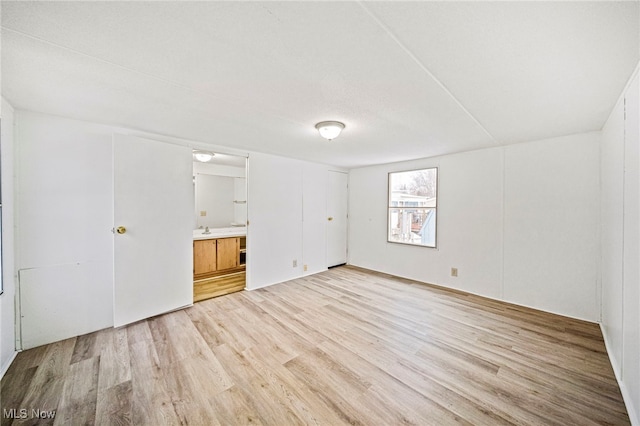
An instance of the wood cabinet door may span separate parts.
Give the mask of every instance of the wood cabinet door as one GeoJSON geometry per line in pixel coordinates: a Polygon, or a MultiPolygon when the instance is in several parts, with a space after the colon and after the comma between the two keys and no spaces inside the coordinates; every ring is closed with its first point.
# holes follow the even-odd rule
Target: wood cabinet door
{"type": "Polygon", "coordinates": [[[194,275],[204,274],[216,271],[217,264],[216,247],[216,239],[210,240],[198,240],[194,241],[194,247],[193,251],[194,259],[194,275]]]}
{"type": "Polygon", "coordinates": [[[217,240],[217,269],[222,270],[234,268],[238,266],[239,250],[239,238],[224,238],[217,240]]]}

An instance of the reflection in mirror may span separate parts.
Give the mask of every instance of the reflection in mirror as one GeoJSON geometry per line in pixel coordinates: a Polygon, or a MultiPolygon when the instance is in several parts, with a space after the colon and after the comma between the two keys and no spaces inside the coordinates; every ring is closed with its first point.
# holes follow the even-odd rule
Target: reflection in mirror
{"type": "Polygon", "coordinates": [[[246,191],[246,158],[226,155],[216,153],[212,160],[206,163],[194,161],[194,178],[195,210],[194,229],[203,228],[225,228],[235,226],[246,226],[247,214],[246,191]]]}

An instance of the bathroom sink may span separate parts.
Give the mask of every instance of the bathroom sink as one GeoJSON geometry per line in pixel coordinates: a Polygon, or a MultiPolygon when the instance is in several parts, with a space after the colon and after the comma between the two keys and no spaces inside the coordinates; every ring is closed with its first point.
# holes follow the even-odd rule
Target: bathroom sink
{"type": "Polygon", "coordinates": [[[246,235],[246,227],[224,227],[222,228],[209,228],[209,234],[205,233],[205,229],[197,229],[193,231],[193,239],[211,239],[223,237],[242,236],[246,235]]]}

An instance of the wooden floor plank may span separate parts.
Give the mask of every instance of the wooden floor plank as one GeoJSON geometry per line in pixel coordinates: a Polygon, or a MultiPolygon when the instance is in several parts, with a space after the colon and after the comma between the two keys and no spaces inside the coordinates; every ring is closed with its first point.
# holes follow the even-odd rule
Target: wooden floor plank
{"type": "MultiPolygon", "coordinates": [[[[99,373],[100,357],[85,358],[80,361],[75,362],[72,356],[72,363],[67,377],[64,383],[64,387],[61,398],[60,404],[57,410],[60,413],[56,416],[54,424],[59,425],[77,424],[88,425],[94,424],[95,420],[98,389],[98,379],[99,373]]],[[[74,351],[74,355],[78,352],[74,351]]]]}
{"type": "Polygon", "coordinates": [[[192,307],[116,329],[108,329],[20,353],[1,381],[2,425],[22,424],[173,425],[183,424],[232,425],[281,425],[400,424],[429,425],[472,424],[503,425],[630,424],[598,325],[349,266],[345,266],[250,292],[243,291],[199,302],[192,307]],[[55,410],[55,419],[16,418],[22,409],[55,410]]]}
{"type": "MultiPolygon", "coordinates": [[[[223,344],[214,349],[216,356],[225,365],[231,365],[235,367],[228,370],[236,386],[246,397],[250,412],[264,424],[280,425],[299,424],[305,423],[295,413],[295,407],[288,405],[279,392],[282,387],[282,383],[272,381],[262,375],[255,367],[252,357],[236,351],[233,347],[223,344]]],[[[258,368],[270,368],[262,365],[258,368]]]]}
{"type": "Polygon", "coordinates": [[[163,378],[165,374],[161,368],[159,359],[152,339],[134,341],[130,344],[131,366],[132,399],[131,403],[132,419],[132,424],[136,425],[143,424],[170,425],[179,424],[179,419],[167,390],[165,382],[163,378]]]}
{"type": "Polygon", "coordinates": [[[8,411],[13,410],[17,414],[24,406],[22,403],[29,387],[28,385],[32,380],[38,368],[37,365],[29,368],[15,368],[6,373],[2,380],[0,392],[0,404],[3,411],[2,420],[0,424],[4,426],[11,424],[15,416],[10,416],[6,414],[4,410],[8,411]]]}
{"type": "MultiPolygon", "coordinates": [[[[132,382],[129,380],[108,388],[99,390],[96,408],[96,419],[95,424],[100,425],[110,425],[119,426],[132,425],[132,382]]],[[[63,415],[67,418],[67,413],[58,413],[58,415],[63,415]]],[[[74,417],[72,412],[70,418],[74,417]]]]}
{"type": "Polygon", "coordinates": [[[55,418],[41,419],[34,415],[34,409],[38,412],[58,412],[65,383],[69,379],[70,364],[76,339],[72,338],[54,343],[46,346],[46,350],[30,382],[22,384],[28,389],[18,409],[27,411],[24,418],[12,424],[53,424],[55,418]]]}
{"type": "Polygon", "coordinates": [[[123,328],[119,329],[108,329],[103,332],[99,338],[102,343],[100,346],[100,369],[98,386],[99,390],[103,390],[108,389],[131,380],[130,363],[130,357],[127,334],[127,329],[123,328]]]}

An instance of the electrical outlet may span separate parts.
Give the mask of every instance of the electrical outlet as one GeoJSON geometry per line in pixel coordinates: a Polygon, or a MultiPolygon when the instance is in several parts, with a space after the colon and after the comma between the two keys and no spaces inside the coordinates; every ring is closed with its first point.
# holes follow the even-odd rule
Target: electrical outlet
{"type": "Polygon", "coordinates": [[[296,268],[297,266],[297,260],[293,260],[292,264],[293,262],[293,267],[296,268]]]}
{"type": "Polygon", "coordinates": [[[207,215],[207,212],[205,211],[200,211],[200,216],[204,217],[205,216],[207,215]]]}
{"type": "Polygon", "coordinates": [[[307,271],[308,269],[308,265],[305,264],[303,267],[304,271],[307,271]]]}
{"type": "Polygon", "coordinates": [[[458,268],[453,268],[452,266],[451,271],[451,276],[454,277],[458,277],[458,268]]]}

